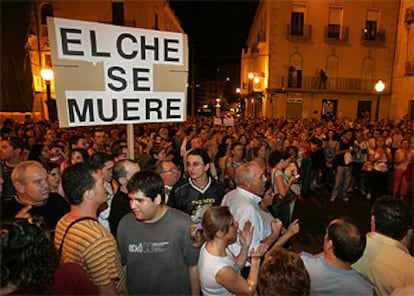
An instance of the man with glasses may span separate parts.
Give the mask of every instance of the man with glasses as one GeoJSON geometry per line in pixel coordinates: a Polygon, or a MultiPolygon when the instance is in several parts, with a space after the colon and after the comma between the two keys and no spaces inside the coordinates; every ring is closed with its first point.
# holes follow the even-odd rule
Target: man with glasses
{"type": "Polygon", "coordinates": [[[222,184],[209,176],[210,164],[210,159],[206,151],[201,148],[196,148],[189,151],[186,163],[187,165],[187,173],[188,177],[175,185],[170,194],[168,202],[169,206],[176,208],[190,215],[194,223],[199,223],[202,219],[203,214],[206,209],[213,205],[220,205],[222,199],[224,195],[224,188],[222,184]]]}
{"type": "Polygon", "coordinates": [[[168,199],[171,191],[174,185],[180,180],[181,176],[181,170],[170,160],[161,160],[157,162],[155,170],[161,177],[163,181],[164,185],[166,200],[166,204],[168,201],[168,199]]]}

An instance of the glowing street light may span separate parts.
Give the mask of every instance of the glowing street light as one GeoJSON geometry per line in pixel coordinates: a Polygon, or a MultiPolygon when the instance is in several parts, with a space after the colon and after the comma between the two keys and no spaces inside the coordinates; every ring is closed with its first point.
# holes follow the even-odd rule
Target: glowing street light
{"type": "Polygon", "coordinates": [[[375,119],[377,122],[378,118],[379,112],[379,107],[381,94],[384,90],[385,89],[385,85],[381,79],[379,79],[376,83],[374,88],[377,93],[376,108],[375,115],[375,119]]]}
{"type": "Polygon", "coordinates": [[[56,112],[52,111],[52,108],[54,111],[55,107],[52,102],[51,95],[51,81],[54,77],[54,75],[53,70],[49,69],[41,69],[40,74],[42,78],[45,82],[46,84],[46,93],[47,97],[46,102],[48,109],[48,116],[49,120],[53,121],[57,120],[56,112]]]}

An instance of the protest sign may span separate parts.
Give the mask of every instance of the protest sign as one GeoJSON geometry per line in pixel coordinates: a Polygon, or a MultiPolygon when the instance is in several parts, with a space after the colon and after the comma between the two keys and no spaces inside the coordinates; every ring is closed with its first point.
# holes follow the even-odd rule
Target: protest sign
{"type": "Polygon", "coordinates": [[[187,35],[179,33],[118,26],[92,22],[48,17],[48,28],[54,74],[59,123],[61,127],[89,126],[94,125],[143,123],[158,122],[185,122],[188,72],[188,56],[187,35]]]}

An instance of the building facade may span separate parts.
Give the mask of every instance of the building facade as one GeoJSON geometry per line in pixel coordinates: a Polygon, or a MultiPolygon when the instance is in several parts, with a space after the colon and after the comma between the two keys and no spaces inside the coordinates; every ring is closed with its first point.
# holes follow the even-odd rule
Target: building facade
{"type": "MultiPolygon", "coordinates": [[[[53,69],[51,61],[50,47],[47,28],[47,17],[51,16],[79,20],[89,21],[133,27],[156,30],[184,33],[182,26],[167,1],[163,0],[141,1],[111,1],[102,0],[98,1],[34,1],[33,8],[30,20],[29,36],[27,45],[29,50],[33,77],[35,95],[33,109],[33,116],[43,118],[48,116],[47,108],[49,107],[45,104],[45,96],[46,84],[40,74],[41,70],[46,68],[53,69]]],[[[52,99],[54,96],[54,83],[52,78],[51,85],[52,99]]]]}
{"type": "Polygon", "coordinates": [[[410,71],[413,60],[412,23],[407,23],[405,14],[408,8],[412,6],[412,1],[391,0],[387,1],[350,1],[312,0],[306,1],[260,1],[247,41],[247,51],[243,52],[241,58],[241,95],[246,98],[247,111],[260,110],[262,116],[268,117],[317,118],[347,117],[351,118],[368,116],[372,119],[379,118],[399,118],[408,112],[413,99],[413,77],[410,71]],[[385,88],[380,92],[374,88],[379,79],[384,83],[385,88]]]}

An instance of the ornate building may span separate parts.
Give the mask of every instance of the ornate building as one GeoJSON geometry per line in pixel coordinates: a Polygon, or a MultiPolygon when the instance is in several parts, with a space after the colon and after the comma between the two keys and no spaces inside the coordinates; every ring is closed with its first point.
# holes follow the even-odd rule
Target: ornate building
{"type": "Polygon", "coordinates": [[[413,117],[414,87],[413,65],[414,57],[414,0],[366,1],[334,1],[328,0],[314,1],[274,0],[276,1],[260,1],[247,41],[247,51],[243,52],[241,58],[241,93],[246,99],[247,106],[251,105],[251,109],[247,108],[247,113],[259,109],[262,116],[303,118],[308,117],[324,118],[346,116],[352,118],[369,114],[371,118],[398,118],[408,113],[413,117]],[[386,87],[381,91],[376,91],[374,87],[380,79],[386,87]]]}

